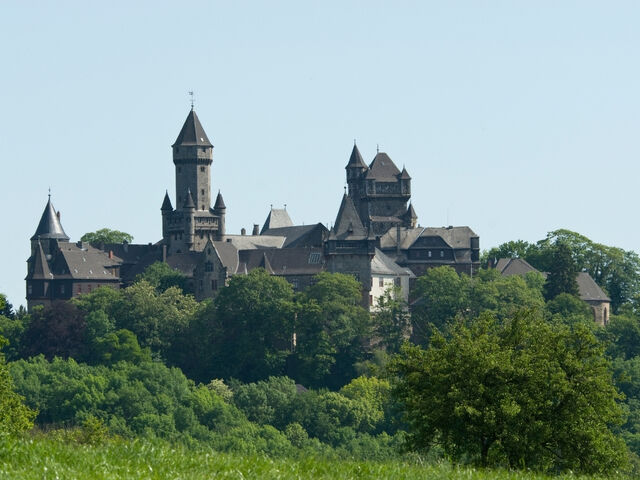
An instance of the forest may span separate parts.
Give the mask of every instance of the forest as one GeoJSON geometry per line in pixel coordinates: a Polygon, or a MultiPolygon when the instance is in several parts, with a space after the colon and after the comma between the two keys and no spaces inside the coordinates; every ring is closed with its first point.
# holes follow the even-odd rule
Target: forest
{"type": "MultiPolygon", "coordinates": [[[[408,306],[390,289],[372,314],[361,306],[361,285],[350,275],[321,273],[307,290],[296,293],[288,282],[261,269],[232,277],[216,298],[198,303],[186,289],[186,279],[162,263],[152,265],[132,286],[118,290],[104,287],[78,297],[28,312],[14,309],[0,294],[0,438],[36,438],[97,446],[142,439],[198,450],[204,446],[220,453],[299,459],[311,458],[371,462],[410,462],[414,465],[456,465],[561,474],[569,472],[591,475],[638,475],[640,469],[640,260],[636,253],[598,244],[574,232],[559,229],[538,242],[512,241],[483,253],[484,267],[472,277],[458,274],[449,267],[432,268],[414,283],[408,306]],[[595,325],[590,307],[577,296],[576,274],[586,270],[611,298],[612,316],[606,327],[595,325]],[[494,258],[522,258],[546,274],[502,276],[488,266],[494,258]]],[[[0,448],[0,461],[7,463],[8,450],[0,448]]]]}

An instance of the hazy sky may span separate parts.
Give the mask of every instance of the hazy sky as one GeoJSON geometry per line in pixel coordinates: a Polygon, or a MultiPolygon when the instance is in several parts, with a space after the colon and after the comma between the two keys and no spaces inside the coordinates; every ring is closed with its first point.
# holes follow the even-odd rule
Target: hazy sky
{"type": "Polygon", "coordinates": [[[599,242],[640,252],[640,227],[636,221],[640,150],[640,2],[541,1],[287,2],[263,2],[60,2],[4,1],[0,3],[0,157],[2,161],[0,199],[4,211],[0,241],[0,289],[15,306],[24,304],[26,265],[32,237],[51,188],[53,205],[62,213],[63,227],[74,242],[84,233],[108,226],[131,233],[137,242],[155,242],[161,238],[160,208],[166,188],[175,204],[174,168],[170,149],[189,111],[188,90],[195,90],[196,111],[214,147],[213,190],[222,190],[227,208],[227,227],[230,234],[264,221],[270,206],[286,206],[295,223],[333,223],[343,192],[346,164],[355,138],[366,162],[372,161],[378,143],[400,168],[405,165],[412,177],[413,202],[422,226],[469,225],[479,236],[483,250],[512,239],[536,241],[558,227],[575,230],[599,242]]]}

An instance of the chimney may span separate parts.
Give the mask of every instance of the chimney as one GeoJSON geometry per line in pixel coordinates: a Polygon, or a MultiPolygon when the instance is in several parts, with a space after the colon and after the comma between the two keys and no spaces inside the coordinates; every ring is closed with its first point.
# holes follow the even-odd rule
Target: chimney
{"type": "Polygon", "coordinates": [[[246,235],[246,230],[245,228],[241,228],[241,234],[242,236],[246,235]]]}
{"type": "Polygon", "coordinates": [[[113,259],[113,251],[111,250],[109,250],[108,257],[109,259],[113,259]]]}
{"type": "Polygon", "coordinates": [[[258,224],[254,224],[253,227],[252,235],[255,236],[259,235],[259,226],[258,224]]]}

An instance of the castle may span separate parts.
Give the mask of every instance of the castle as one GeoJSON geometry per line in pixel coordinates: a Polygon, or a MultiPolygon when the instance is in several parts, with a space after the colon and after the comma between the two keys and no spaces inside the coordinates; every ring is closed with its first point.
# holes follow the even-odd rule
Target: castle
{"type": "Polygon", "coordinates": [[[445,265],[471,275],[479,268],[479,237],[468,227],[427,228],[418,225],[416,212],[411,202],[411,178],[405,167],[401,172],[386,153],[378,151],[372,162],[367,166],[355,144],[346,167],[347,188],[331,231],[321,223],[309,225],[295,225],[285,209],[271,209],[263,226],[254,225],[251,233],[227,234],[225,226],[226,206],[219,190],[211,207],[213,146],[192,107],[172,148],[175,171],[175,209],[167,191],[161,206],[162,239],[155,244],[112,244],[92,245],[70,242],[49,197],[35,233],[31,239],[31,254],[27,262],[26,293],[29,310],[36,305],[47,305],[58,299],[68,299],[106,285],[116,288],[128,285],[153,262],[162,261],[186,275],[197,300],[213,297],[232,275],[243,275],[258,267],[288,280],[297,291],[313,283],[314,275],[323,271],[353,274],[362,283],[362,304],[371,310],[375,309],[379,298],[391,287],[397,287],[401,295],[407,300],[411,281],[431,267],[445,265]]]}

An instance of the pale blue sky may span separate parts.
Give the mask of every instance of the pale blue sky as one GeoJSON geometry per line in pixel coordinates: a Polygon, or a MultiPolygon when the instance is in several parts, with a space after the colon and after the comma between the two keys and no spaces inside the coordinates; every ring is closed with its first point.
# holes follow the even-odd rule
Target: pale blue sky
{"type": "Polygon", "coordinates": [[[214,146],[213,190],[221,189],[227,206],[227,228],[233,233],[264,221],[270,205],[287,207],[295,223],[333,222],[343,191],[345,166],[355,137],[366,162],[375,156],[376,144],[413,177],[413,200],[421,226],[468,225],[478,233],[483,250],[512,239],[538,240],[555,228],[570,228],[602,243],[640,251],[640,227],[636,220],[640,148],[640,2],[568,1],[324,2],[45,2],[0,2],[0,157],[3,161],[0,200],[5,212],[0,243],[0,288],[15,306],[23,303],[29,242],[45,204],[49,187],[67,233],[76,241],[85,232],[108,226],[132,233],[136,242],[156,242],[161,236],[160,206],[166,188],[175,202],[171,148],[189,109],[187,90],[195,90],[197,112],[214,146]]]}

